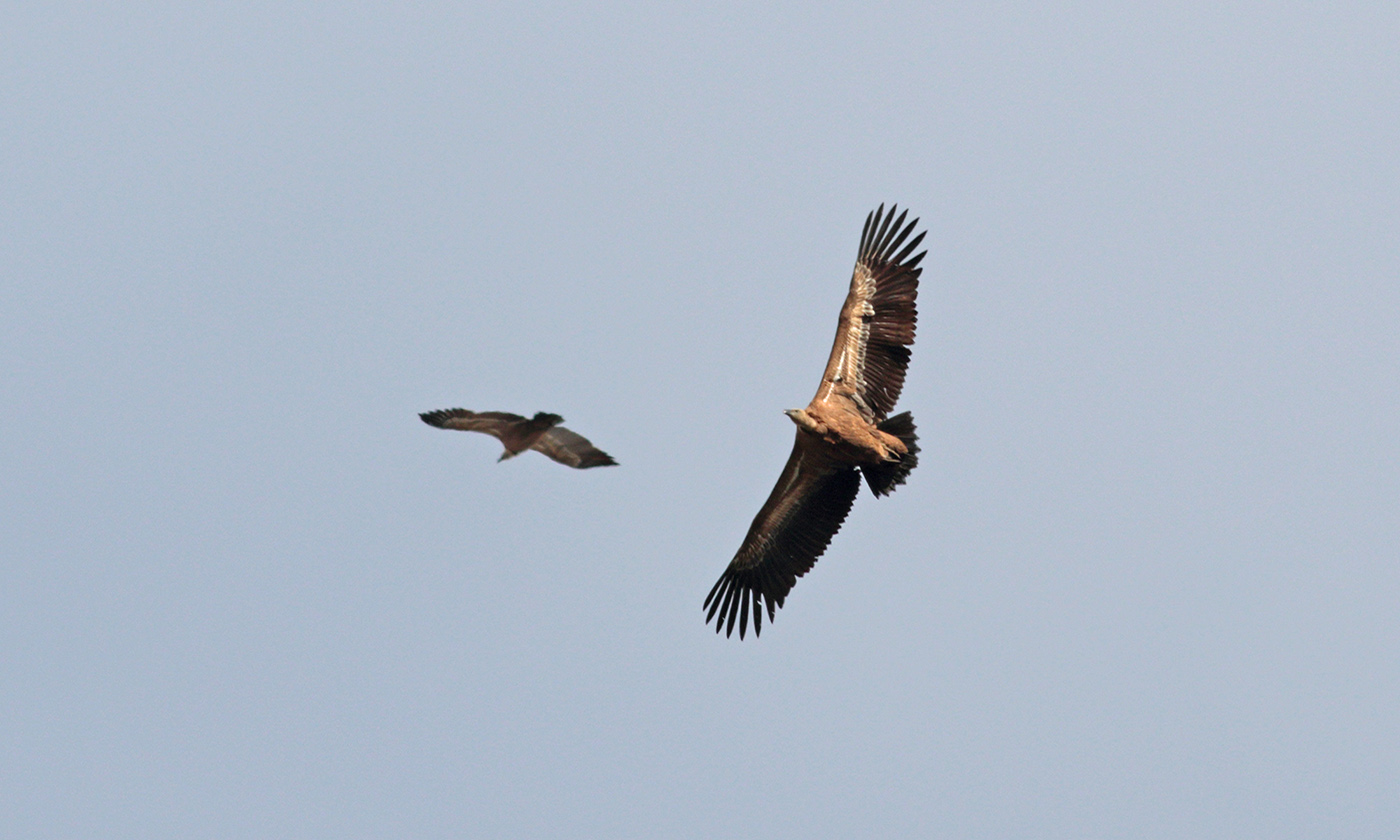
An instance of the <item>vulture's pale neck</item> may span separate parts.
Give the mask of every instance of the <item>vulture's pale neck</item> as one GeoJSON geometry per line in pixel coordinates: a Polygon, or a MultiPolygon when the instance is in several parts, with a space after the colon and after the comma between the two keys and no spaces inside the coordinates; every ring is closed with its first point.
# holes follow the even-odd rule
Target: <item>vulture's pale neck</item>
{"type": "Polygon", "coordinates": [[[797,426],[806,430],[811,433],[820,435],[824,433],[825,429],[807,413],[805,409],[789,409],[784,412],[797,426]]]}

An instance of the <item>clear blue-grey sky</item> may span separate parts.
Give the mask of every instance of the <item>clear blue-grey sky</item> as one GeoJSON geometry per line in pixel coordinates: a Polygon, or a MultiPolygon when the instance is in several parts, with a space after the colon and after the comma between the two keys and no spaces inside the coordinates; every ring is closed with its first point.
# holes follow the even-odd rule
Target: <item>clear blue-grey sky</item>
{"type": "Polygon", "coordinates": [[[1094,838],[1387,837],[1400,819],[1400,9],[1393,4],[1007,4],[715,5],[43,3],[0,11],[0,510],[0,836],[23,838],[899,837],[1094,838]],[[781,410],[806,404],[820,379],[865,214],[882,201],[909,206],[929,230],[917,345],[901,405],[918,419],[925,456],[906,487],[878,502],[864,492],[828,551],[759,640],[716,637],[700,606],[779,474],[794,432],[781,410]],[[446,407],[559,413],[623,465],[575,472],[531,453],[500,465],[494,440],[427,428],[416,413],[446,407]]]}

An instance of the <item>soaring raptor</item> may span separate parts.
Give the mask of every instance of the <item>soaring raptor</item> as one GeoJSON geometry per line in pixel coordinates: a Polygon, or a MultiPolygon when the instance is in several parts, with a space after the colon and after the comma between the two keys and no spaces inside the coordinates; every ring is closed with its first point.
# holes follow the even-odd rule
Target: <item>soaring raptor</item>
{"type": "Polygon", "coordinates": [[[742,640],[751,612],[756,636],[760,633],[763,605],[771,623],[797,579],[811,569],[844,521],[859,490],[861,474],[876,497],[891,493],[917,464],[917,437],[910,412],[889,416],[901,392],[914,341],[919,264],[927,252],[913,253],[926,234],[909,238],[919,220],[904,223],[907,210],[895,219],[896,206],[885,215],[883,205],[867,216],[848,296],[842,309],[832,351],[816,395],[806,408],[785,411],[797,427],[795,445],[777,484],[754,520],[736,555],[704,601],[707,623],[718,615],[716,629],[731,635],[737,622],[742,640]]]}
{"type": "Polygon", "coordinates": [[[554,460],[578,469],[617,465],[611,456],[593,446],[589,440],[559,425],[564,419],[559,415],[540,412],[529,418],[506,412],[475,412],[459,408],[420,413],[420,418],[427,424],[440,428],[483,432],[498,438],[506,449],[497,461],[503,461],[529,449],[540,452],[554,460]]]}

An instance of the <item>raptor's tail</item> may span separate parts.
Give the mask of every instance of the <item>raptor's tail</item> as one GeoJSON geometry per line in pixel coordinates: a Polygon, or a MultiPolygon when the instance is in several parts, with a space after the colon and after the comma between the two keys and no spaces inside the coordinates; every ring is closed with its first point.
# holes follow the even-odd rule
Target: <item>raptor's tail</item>
{"type": "Polygon", "coordinates": [[[878,497],[892,493],[897,486],[904,484],[910,472],[917,466],[919,449],[912,416],[908,411],[886,419],[876,428],[901,440],[907,448],[907,453],[898,461],[876,466],[863,466],[861,469],[872,492],[878,497]]]}

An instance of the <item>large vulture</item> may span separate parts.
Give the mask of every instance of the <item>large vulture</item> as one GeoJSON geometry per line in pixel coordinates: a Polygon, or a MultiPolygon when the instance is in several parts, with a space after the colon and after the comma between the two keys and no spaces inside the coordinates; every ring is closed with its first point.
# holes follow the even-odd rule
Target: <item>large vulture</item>
{"type": "Polygon", "coordinates": [[[785,411],[797,426],[795,445],[777,484],[754,520],[736,555],[704,601],[707,623],[718,615],[716,629],[732,635],[736,622],[743,639],[751,612],[756,636],[761,632],[762,603],[771,623],[797,579],[811,569],[844,521],[859,490],[861,474],[876,497],[891,493],[917,464],[917,437],[910,412],[889,416],[901,392],[915,334],[917,285],[925,252],[913,254],[926,234],[909,238],[919,220],[904,223],[907,210],[895,219],[896,206],[885,215],[883,206],[867,216],[849,292],[840,315],[834,344],[816,396],[806,408],[785,411]]]}
{"type": "Polygon", "coordinates": [[[529,418],[506,412],[475,412],[459,408],[420,413],[421,419],[428,424],[439,428],[483,432],[498,438],[506,449],[497,461],[503,461],[529,449],[540,452],[554,460],[578,469],[617,465],[613,458],[595,447],[585,438],[559,425],[564,419],[559,415],[540,412],[529,418]]]}

